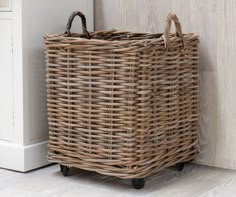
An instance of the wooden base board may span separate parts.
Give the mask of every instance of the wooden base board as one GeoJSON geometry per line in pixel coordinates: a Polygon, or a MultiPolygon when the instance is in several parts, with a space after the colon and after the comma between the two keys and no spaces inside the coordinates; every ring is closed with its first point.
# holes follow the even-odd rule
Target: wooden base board
{"type": "Polygon", "coordinates": [[[26,172],[34,169],[50,164],[47,160],[47,150],[48,152],[47,145],[47,141],[45,141],[38,143],[30,145],[24,145],[14,144],[10,142],[8,142],[0,141],[0,168],[4,168],[8,169],[22,172],[26,172]]]}

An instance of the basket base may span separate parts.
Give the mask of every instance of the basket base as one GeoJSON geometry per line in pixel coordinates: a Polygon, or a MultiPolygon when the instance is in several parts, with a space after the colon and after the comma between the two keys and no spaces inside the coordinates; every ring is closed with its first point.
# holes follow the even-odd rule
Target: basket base
{"type": "MultiPolygon", "coordinates": [[[[143,178],[133,178],[132,180],[131,178],[131,183],[133,187],[133,188],[137,189],[141,189],[144,188],[145,184],[145,179],[143,178]]],[[[64,177],[66,177],[70,175],[69,172],[70,172],[70,168],[67,166],[60,164],[60,170],[64,177]]],[[[178,172],[179,170],[179,172],[183,171],[187,163],[188,162],[182,162],[175,165],[175,166],[178,172]]]]}

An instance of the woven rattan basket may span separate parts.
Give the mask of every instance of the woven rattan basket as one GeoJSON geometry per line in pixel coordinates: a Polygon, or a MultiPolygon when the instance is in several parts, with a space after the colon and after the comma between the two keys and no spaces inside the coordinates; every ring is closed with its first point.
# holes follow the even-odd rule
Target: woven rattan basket
{"type": "Polygon", "coordinates": [[[45,52],[46,56],[49,136],[49,161],[60,163],[64,174],[67,175],[69,166],[127,179],[142,179],[161,169],[181,163],[193,160],[197,153],[198,133],[198,48],[199,40],[195,33],[182,34],[181,26],[175,14],[169,14],[166,21],[165,32],[161,34],[135,33],[113,30],[109,31],[87,32],[85,16],[80,12],[74,12],[70,18],[67,27],[67,31],[62,35],[45,35],[45,52]],[[84,34],[71,34],[70,30],[73,19],[78,14],[82,19],[84,34]],[[172,20],[174,22],[176,30],[175,34],[170,33],[172,20]]]}

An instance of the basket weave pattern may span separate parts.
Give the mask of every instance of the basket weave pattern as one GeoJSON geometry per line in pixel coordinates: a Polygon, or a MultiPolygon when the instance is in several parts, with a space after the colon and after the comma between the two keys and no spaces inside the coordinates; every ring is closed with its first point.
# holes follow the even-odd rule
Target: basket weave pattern
{"type": "Polygon", "coordinates": [[[83,38],[84,34],[58,35],[46,35],[45,40],[47,75],[48,112],[49,130],[49,152],[48,157],[50,161],[118,177],[126,179],[133,178],[146,177],[163,168],[171,166],[177,163],[192,160],[197,153],[198,129],[198,36],[194,34],[182,34],[176,15],[170,14],[167,19],[167,26],[164,34],[157,34],[122,32],[117,30],[94,32],[90,34],[90,39],[83,38]],[[172,20],[176,23],[176,34],[169,34],[170,26],[172,20]]]}

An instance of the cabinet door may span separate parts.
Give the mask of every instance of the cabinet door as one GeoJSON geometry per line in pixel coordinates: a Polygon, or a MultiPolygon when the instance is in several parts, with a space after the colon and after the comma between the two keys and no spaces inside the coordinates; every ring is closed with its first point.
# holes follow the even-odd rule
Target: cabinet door
{"type": "Polygon", "coordinates": [[[10,20],[4,20],[0,19],[0,30],[1,28],[0,35],[0,140],[6,140],[11,141],[13,136],[13,77],[12,50],[12,21],[10,20]]]}
{"type": "Polygon", "coordinates": [[[11,9],[11,0],[0,0],[0,11],[10,11],[11,9]]]}

